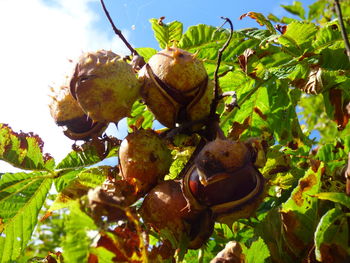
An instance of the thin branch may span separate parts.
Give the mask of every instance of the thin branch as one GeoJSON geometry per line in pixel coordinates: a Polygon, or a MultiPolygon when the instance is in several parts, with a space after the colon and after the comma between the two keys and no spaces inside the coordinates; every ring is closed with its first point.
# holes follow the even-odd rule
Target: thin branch
{"type": "Polygon", "coordinates": [[[225,50],[228,46],[232,38],[233,34],[233,25],[230,19],[225,17],[220,17],[225,20],[224,24],[221,27],[226,23],[228,22],[230,26],[230,34],[227,40],[223,46],[219,49],[217,61],[217,66],[214,73],[214,98],[212,102],[210,112],[210,116],[214,116],[215,115],[217,106],[220,100],[219,89],[218,72],[219,70],[222,57],[222,55],[225,50]]]}
{"type": "Polygon", "coordinates": [[[340,5],[339,0],[334,0],[335,4],[335,7],[336,13],[338,17],[341,31],[342,37],[344,41],[347,55],[350,62],[350,45],[349,41],[345,27],[344,23],[341,9],[340,5]]]}
{"type": "Polygon", "coordinates": [[[231,69],[226,70],[226,71],[221,73],[221,74],[218,75],[218,79],[219,78],[226,76],[229,72],[233,72],[233,68],[234,69],[231,65],[230,68],[231,69]]]}
{"type": "Polygon", "coordinates": [[[350,195],[350,152],[348,155],[348,159],[347,168],[345,172],[346,188],[346,193],[349,197],[350,195]]]}
{"type": "Polygon", "coordinates": [[[106,15],[113,29],[113,30],[120,38],[123,42],[128,48],[132,54],[133,55],[139,55],[137,51],[133,48],[123,35],[121,31],[115,25],[105,5],[103,0],[100,0],[101,4],[106,15]]]}
{"type": "Polygon", "coordinates": [[[198,120],[188,121],[183,123],[179,126],[168,130],[162,133],[161,136],[169,139],[172,138],[178,134],[185,133],[194,126],[200,124],[202,125],[207,123],[209,121],[209,117],[206,117],[198,120]]]}
{"type": "Polygon", "coordinates": [[[225,105],[225,109],[227,112],[231,112],[234,108],[236,108],[240,109],[240,107],[237,102],[237,95],[235,91],[227,91],[229,92],[225,92],[220,95],[220,99],[226,97],[231,97],[232,99],[233,100],[229,103],[225,105]]]}

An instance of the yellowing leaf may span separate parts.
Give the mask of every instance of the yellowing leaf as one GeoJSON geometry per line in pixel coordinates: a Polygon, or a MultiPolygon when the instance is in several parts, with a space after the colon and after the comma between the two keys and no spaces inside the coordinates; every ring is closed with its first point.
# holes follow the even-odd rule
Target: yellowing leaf
{"type": "Polygon", "coordinates": [[[240,16],[240,20],[241,19],[248,16],[251,18],[256,20],[261,26],[266,25],[266,26],[270,32],[270,33],[274,34],[276,31],[273,26],[271,22],[268,19],[267,20],[263,14],[255,12],[249,12],[240,16]]]}
{"type": "Polygon", "coordinates": [[[293,191],[289,199],[282,206],[281,214],[283,226],[283,234],[293,254],[299,258],[305,256],[301,253],[305,253],[305,247],[310,246],[313,241],[313,237],[317,224],[317,200],[311,196],[318,193],[320,189],[321,176],[324,172],[324,166],[322,162],[316,172],[311,168],[307,171],[304,177],[300,179],[297,187],[293,191]]]}
{"type": "Polygon", "coordinates": [[[42,149],[44,144],[40,137],[31,133],[27,133],[21,132],[17,133],[12,130],[8,125],[0,123],[0,160],[3,160],[17,167],[22,169],[35,170],[52,170],[54,166],[54,159],[48,154],[43,154],[42,149]]]}
{"type": "Polygon", "coordinates": [[[347,219],[345,215],[340,208],[333,208],[325,213],[322,217],[319,223],[315,232],[315,249],[316,259],[321,262],[346,262],[347,259],[350,252],[348,245],[349,240],[348,231],[349,225],[348,227],[347,219]]]}

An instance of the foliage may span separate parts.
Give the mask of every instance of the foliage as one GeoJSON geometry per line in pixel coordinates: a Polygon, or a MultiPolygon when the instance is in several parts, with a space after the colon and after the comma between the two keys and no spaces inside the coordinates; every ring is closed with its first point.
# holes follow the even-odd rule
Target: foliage
{"type": "MultiPolygon", "coordinates": [[[[230,109],[223,104],[231,104],[232,97],[226,97],[217,109],[220,119],[220,126],[227,137],[234,140],[258,137],[268,141],[267,161],[265,167],[260,169],[267,182],[266,196],[253,217],[237,220],[231,225],[216,223],[212,236],[200,250],[186,250],[185,240],[176,258],[185,262],[209,262],[232,240],[239,242],[245,262],[345,262],[350,259],[349,215],[350,199],[345,193],[345,171],[350,150],[349,120],[350,84],[350,66],[337,19],[332,12],[330,1],[320,0],[310,6],[308,13],[298,0],[291,5],[281,6],[294,16],[290,18],[251,12],[242,15],[241,19],[255,19],[259,27],[235,30],[232,39],[223,54],[219,71],[219,82],[222,92],[235,91],[239,108],[230,109]]],[[[14,132],[8,125],[0,124],[0,159],[26,171],[15,173],[0,174],[0,262],[23,262],[31,258],[32,262],[87,262],[110,262],[119,257],[129,262],[144,262],[151,251],[164,241],[164,236],[151,232],[144,232],[144,227],[136,211],[142,201],[137,202],[128,210],[121,210],[130,223],[122,228],[116,223],[105,222],[98,224],[87,207],[87,195],[90,190],[102,185],[108,177],[119,178],[117,167],[104,166],[102,161],[118,154],[118,143],[112,143],[104,138],[101,145],[89,141],[69,154],[60,163],[55,165],[53,158],[42,152],[42,141],[37,135],[14,132]],[[39,214],[42,220],[38,222],[39,214]]],[[[193,52],[204,62],[209,78],[213,79],[219,50],[230,35],[229,30],[202,24],[189,27],[184,33],[182,23],[178,21],[166,23],[162,20],[150,19],[151,25],[160,48],[175,44],[180,48],[193,52]]],[[[178,177],[198,142],[197,136],[178,135],[172,144],[173,163],[166,179],[178,177]]],[[[141,101],[137,101],[133,106],[128,122],[129,131],[141,128],[151,128],[156,124],[153,115],[141,101]]],[[[342,1],[346,28],[350,32],[350,6],[347,1],[342,1]]],[[[158,50],[146,47],[135,49],[148,61],[158,50]]]]}

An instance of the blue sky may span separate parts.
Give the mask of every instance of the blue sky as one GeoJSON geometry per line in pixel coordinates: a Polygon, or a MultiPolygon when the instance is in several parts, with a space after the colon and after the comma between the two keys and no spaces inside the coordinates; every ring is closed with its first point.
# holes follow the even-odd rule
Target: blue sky
{"type": "MultiPolygon", "coordinates": [[[[203,23],[215,26],[219,26],[222,22],[220,18],[222,16],[229,17],[233,22],[235,29],[251,27],[260,27],[255,21],[249,18],[239,19],[241,15],[250,11],[259,12],[265,15],[272,13],[280,17],[287,14],[285,10],[279,6],[282,4],[287,5],[294,1],[288,0],[277,1],[275,0],[267,0],[263,1],[257,0],[248,0],[244,1],[232,0],[219,0],[215,1],[195,0],[182,0],[172,1],[150,0],[146,1],[138,0],[122,1],[116,0],[112,1],[105,0],[105,3],[114,21],[119,28],[130,31],[129,40],[137,47],[141,47],[145,46],[149,47],[158,48],[157,43],[153,37],[153,33],[148,20],[151,18],[158,18],[162,16],[166,17],[165,22],[170,22],[174,20],[178,20],[184,24],[184,29],[190,26],[203,23]]],[[[97,25],[105,30],[112,32],[102,12],[99,2],[90,3],[96,11],[96,14],[102,18],[97,25]]],[[[313,0],[302,1],[305,8],[316,1],[313,0]]]]}
{"type": "MultiPolygon", "coordinates": [[[[102,10],[99,0],[0,0],[0,28],[2,57],[0,61],[1,83],[0,122],[9,124],[15,131],[33,132],[41,137],[45,143],[44,151],[50,153],[59,161],[71,150],[72,141],[65,137],[61,128],[57,127],[49,113],[48,105],[49,101],[49,87],[57,88],[64,84],[66,76],[70,75],[75,63],[68,62],[74,60],[84,52],[102,49],[112,50],[116,53],[122,54],[130,54],[122,42],[116,37],[102,10]]],[[[278,16],[287,15],[279,4],[292,4],[292,0],[283,0],[279,1],[267,0],[263,1],[255,0],[238,1],[232,0],[213,1],[187,0],[168,1],[154,0],[143,1],[139,0],[104,0],[115,23],[134,47],[152,47],[158,49],[158,45],[154,38],[149,21],[150,18],[166,17],[165,23],[175,20],[182,21],[184,28],[201,23],[217,26],[222,24],[221,15],[231,18],[235,28],[260,27],[255,21],[249,18],[239,19],[241,15],[250,11],[259,12],[265,15],[272,13],[278,16]]],[[[126,134],[126,127],[121,124],[119,132],[112,128],[111,132],[121,137],[126,134]]],[[[12,167],[0,161],[0,172],[11,171],[12,167]]],[[[312,0],[303,1],[304,8],[315,1],[312,0]]]]}

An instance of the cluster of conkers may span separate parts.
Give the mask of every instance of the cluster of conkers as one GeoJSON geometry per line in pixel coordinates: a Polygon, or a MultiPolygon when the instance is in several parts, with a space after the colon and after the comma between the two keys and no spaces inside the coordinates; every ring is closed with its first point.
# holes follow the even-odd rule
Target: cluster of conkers
{"type": "Polygon", "coordinates": [[[254,213],[262,201],[264,189],[264,179],[258,168],[263,162],[266,150],[261,141],[256,139],[241,142],[218,138],[213,141],[207,143],[197,156],[193,165],[186,173],[182,180],[169,180],[159,184],[148,193],[143,202],[141,209],[141,215],[145,222],[161,233],[166,233],[177,244],[188,240],[188,248],[196,249],[202,246],[212,234],[215,221],[232,225],[232,222],[240,218],[248,218],[254,213]]]}
{"type": "MultiPolygon", "coordinates": [[[[120,179],[108,184],[112,186],[109,191],[101,187],[89,192],[88,198],[91,210],[99,217],[106,214],[111,221],[119,219],[125,215],[123,207],[128,207],[143,196],[144,198],[140,211],[144,223],[164,235],[175,247],[186,242],[188,248],[196,249],[202,246],[212,234],[215,221],[230,223],[238,218],[248,217],[255,211],[261,200],[264,187],[264,180],[258,168],[264,165],[265,157],[265,149],[261,141],[254,139],[245,142],[231,141],[225,138],[218,138],[207,143],[197,156],[190,168],[186,170],[184,177],[177,180],[164,180],[164,176],[168,173],[172,160],[170,152],[162,138],[155,131],[141,129],[129,134],[120,144],[119,155],[120,179]],[[113,213],[113,207],[118,207],[117,212],[113,213]]],[[[214,95],[213,84],[209,79],[203,63],[193,54],[175,47],[168,47],[153,56],[141,69],[137,74],[137,70],[114,52],[102,50],[83,54],[78,61],[68,84],[64,85],[52,98],[50,106],[51,114],[58,125],[66,127],[65,135],[75,140],[87,140],[94,136],[99,136],[110,122],[116,123],[125,117],[129,117],[133,103],[140,96],[157,120],[166,127],[172,128],[179,124],[204,119],[209,115],[211,103],[214,95]]]]}
{"type": "Polygon", "coordinates": [[[116,123],[125,117],[130,117],[132,106],[138,97],[142,97],[143,101],[153,113],[155,117],[160,123],[169,128],[185,122],[202,119],[208,116],[210,109],[210,104],[213,97],[213,83],[208,80],[208,76],[202,61],[197,59],[195,55],[175,47],[167,48],[152,56],[148,63],[144,65],[137,74],[138,65],[132,65],[111,51],[100,50],[96,52],[87,52],[80,56],[73,73],[69,76],[70,82],[63,87],[64,92],[53,94],[50,106],[52,116],[58,125],[66,127],[65,135],[75,140],[85,140],[95,134],[100,135],[108,123],[112,122],[116,123]]]}
{"type": "Polygon", "coordinates": [[[90,190],[88,194],[89,207],[92,213],[92,217],[97,221],[101,219],[101,216],[106,216],[108,221],[116,221],[126,219],[125,209],[134,203],[150,191],[154,187],[164,179],[164,177],[168,172],[172,161],[172,157],[170,151],[161,137],[154,131],[150,129],[140,129],[131,133],[121,142],[119,150],[119,168],[116,174],[111,178],[106,180],[102,186],[90,190]]]}

